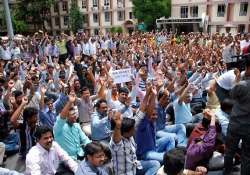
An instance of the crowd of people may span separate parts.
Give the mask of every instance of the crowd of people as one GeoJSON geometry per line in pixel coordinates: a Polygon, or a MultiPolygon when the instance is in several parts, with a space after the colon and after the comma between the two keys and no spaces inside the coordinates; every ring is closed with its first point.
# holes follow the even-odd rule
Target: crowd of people
{"type": "MultiPolygon", "coordinates": [[[[18,153],[26,167],[25,174],[30,175],[146,175],[204,175],[213,170],[223,170],[223,175],[230,175],[234,170],[236,165],[241,164],[241,175],[247,175],[250,171],[250,135],[249,131],[250,121],[250,49],[249,34],[218,34],[191,33],[176,35],[167,31],[125,34],[112,34],[93,36],[86,33],[79,33],[74,36],[69,36],[63,33],[56,37],[48,36],[46,32],[40,31],[32,36],[28,36],[13,40],[0,39],[0,164],[4,167],[4,161],[9,154],[18,153]],[[125,82],[119,83],[114,82],[113,71],[129,69],[130,73],[125,82]]],[[[1,173],[23,174],[0,167],[1,173]]]]}

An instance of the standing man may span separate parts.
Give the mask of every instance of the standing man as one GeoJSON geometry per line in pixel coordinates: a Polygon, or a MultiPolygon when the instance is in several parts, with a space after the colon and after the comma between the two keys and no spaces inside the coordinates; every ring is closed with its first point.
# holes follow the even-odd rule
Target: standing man
{"type": "Polygon", "coordinates": [[[234,101],[234,105],[232,109],[231,115],[228,128],[226,140],[225,163],[224,175],[230,175],[233,167],[233,159],[238,147],[240,140],[242,140],[242,144],[241,167],[241,175],[248,175],[250,171],[250,129],[249,131],[250,123],[250,116],[249,118],[250,112],[250,55],[245,60],[245,72],[243,77],[241,77],[241,81],[239,81],[231,91],[231,95],[234,101]]]}

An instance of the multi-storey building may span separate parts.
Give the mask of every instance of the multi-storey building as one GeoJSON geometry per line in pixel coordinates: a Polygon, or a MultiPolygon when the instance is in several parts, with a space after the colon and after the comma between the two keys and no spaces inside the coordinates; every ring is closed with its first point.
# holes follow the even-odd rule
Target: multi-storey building
{"type": "Polygon", "coordinates": [[[199,31],[204,30],[213,33],[217,32],[224,33],[228,32],[232,33],[245,32],[250,32],[250,9],[249,0],[172,0],[171,17],[167,19],[163,18],[157,20],[158,27],[168,27],[173,29],[171,30],[188,31],[199,31]]]}
{"type": "MultiPolygon", "coordinates": [[[[110,28],[115,27],[122,27],[124,31],[133,30],[135,21],[132,11],[133,3],[132,5],[132,0],[76,0],[84,19],[83,30],[91,33],[92,34],[98,34],[102,33],[103,34],[110,30],[110,28]]],[[[47,21],[45,25],[47,30],[55,34],[63,31],[65,32],[69,32],[69,12],[71,4],[71,0],[56,0],[54,5],[51,8],[51,18],[47,21]]]]}

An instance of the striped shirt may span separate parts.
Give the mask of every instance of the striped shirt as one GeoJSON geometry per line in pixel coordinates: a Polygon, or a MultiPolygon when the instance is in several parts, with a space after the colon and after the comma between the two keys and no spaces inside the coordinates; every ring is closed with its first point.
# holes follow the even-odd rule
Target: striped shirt
{"type": "MultiPolygon", "coordinates": [[[[112,155],[112,158],[114,170],[114,174],[117,175],[136,175],[136,169],[140,169],[141,167],[141,163],[137,160],[136,151],[137,146],[135,142],[133,137],[127,138],[122,137],[121,141],[118,143],[114,143],[113,139],[111,139],[110,143],[110,147],[112,155]]],[[[143,119],[145,115],[143,112],[139,111],[135,116],[135,122],[136,120],[135,129],[142,118],[143,119]]]]}
{"type": "Polygon", "coordinates": [[[112,139],[111,142],[111,150],[113,159],[114,171],[115,175],[135,175],[136,173],[137,162],[136,151],[136,144],[133,138],[134,137],[128,138],[130,139],[122,138],[122,139],[119,143],[115,144],[112,139]]]}

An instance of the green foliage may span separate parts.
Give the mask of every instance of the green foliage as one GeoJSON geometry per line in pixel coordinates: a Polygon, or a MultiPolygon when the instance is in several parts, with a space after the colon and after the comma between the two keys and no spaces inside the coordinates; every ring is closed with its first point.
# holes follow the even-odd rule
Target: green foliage
{"type": "Polygon", "coordinates": [[[139,23],[144,22],[148,30],[149,30],[153,29],[156,25],[155,23],[158,18],[165,16],[165,17],[169,17],[171,12],[171,0],[133,0],[133,6],[134,4],[133,11],[133,12],[139,23]]]}
{"type": "Polygon", "coordinates": [[[51,5],[54,3],[54,0],[18,0],[14,7],[14,18],[19,26],[24,26],[25,23],[32,24],[35,26],[35,30],[36,28],[43,29],[44,27],[44,19],[45,21],[48,17],[49,19],[49,14],[51,5]]]}
{"type": "Polygon", "coordinates": [[[27,23],[23,20],[17,20],[13,18],[12,19],[13,26],[15,33],[26,33],[28,31],[28,27],[27,23]]]}
{"type": "Polygon", "coordinates": [[[112,27],[110,30],[110,32],[114,34],[115,33],[123,33],[123,31],[122,27],[118,26],[120,27],[112,27]]]}
{"type": "Polygon", "coordinates": [[[83,15],[81,13],[79,8],[75,2],[73,2],[70,9],[69,15],[70,27],[73,32],[76,33],[78,30],[83,28],[83,15]]]}

